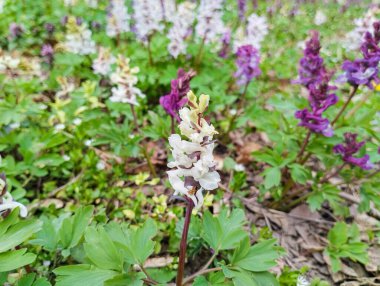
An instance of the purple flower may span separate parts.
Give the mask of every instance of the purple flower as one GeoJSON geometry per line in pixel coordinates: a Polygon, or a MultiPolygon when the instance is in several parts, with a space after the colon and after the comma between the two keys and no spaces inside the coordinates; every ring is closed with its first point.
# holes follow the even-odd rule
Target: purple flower
{"type": "Polygon", "coordinates": [[[380,81],[378,77],[379,70],[378,69],[378,65],[380,61],[380,48],[378,45],[380,41],[380,22],[373,23],[374,31],[374,35],[368,32],[365,34],[364,41],[361,46],[361,51],[363,58],[352,61],[345,61],[342,66],[343,71],[344,69],[344,74],[337,79],[342,82],[347,82],[353,86],[365,85],[372,89],[374,83],[379,83],[380,81]]]}
{"type": "Polygon", "coordinates": [[[373,168],[373,164],[371,163],[369,159],[370,159],[369,155],[367,154],[360,158],[353,157],[353,155],[357,153],[362,147],[365,143],[364,141],[358,142],[357,141],[357,134],[351,133],[345,133],[344,135],[345,141],[343,144],[339,144],[335,146],[334,145],[333,151],[338,154],[342,155],[342,158],[344,162],[357,166],[365,170],[369,170],[373,168]]]}
{"type": "Polygon", "coordinates": [[[230,48],[231,36],[231,31],[228,29],[223,35],[221,39],[222,43],[222,47],[218,54],[221,58],[227,58],[228,55],[230,51],[231,47],[230,48]]]}
{"type": "Polygon", "coordinates": [[[160,104],[171,117],[176,119],[179,123],[180,119],[178,113],[178,112],[187,102],[187,98],[186,96],[190,89],[190,83],[191,79],[196,75],[194,71],[185,72],[183,69],[179,69],[177,73],[177,78],[171,81],[171,92],[168,94],[160,97],[160,104]]]}
{"type": "Polygon", "coordinates": [[[260,56],[258,51],[251,45],[245,45],[238,48],[236,55],[237,55],[236,63],[237,67],[237,71],[235,72],[234,77],[238,79],[237,84],[241,86],[244,86],[250,83],[252,79],[260,75],[261,71],[259,66],[260,62],[260,56]]]}
{"type": "Polygon", "coordinates": [[[311,131],[315,133],[319,133],[325,135],[323,136],[329,137],[333,136],[334,133],[332,128],[328,119],[324,118],[319,114],[311,113],[308,109],[304,109],[296,112],[295,115],[296,118],[301,120],[298,126],[302,126],[309,129],[311,131]]]}
{"type": "Polygon", "coordinates": [[[247,5],[246,0],[237,0],[238,10],[239,19],[242,20],[244,20],[246,11],[246,7],[247,5]]]}
{"type": "Polygon", "coordinates": [[[41,56],[45,57],[46,61],[48,64],[52,64],[53,61],[54,51],[53,47],[49,44],[44,44],[42,47],[41,52],[41,56]]]}
{"type": "Polygon", "coordinates": [[[19,25],[16,23],[11,23],[9,27],[9,31],[11,38],[17,38],[21,36],[24,30],[21,25],[19,25]]]}
{"type": "Polygon", "coordinates": [[[294,82],[299,83],[305,86],[308,90],[309,95],[308,98],[311,110],[303,109],[296,112],[295,117],[302,121],[297,125],[307,128],[314,133],[320,133],[327,137],[331,137],[333,134],[333,130],[328,119],[322,117],[323,112],[333,105],[337,103],[338,97],[330,91],[336,90],[336,87],[329,84],[332,74],[325,69],[323,58],[320,57],[320,44],[318,31],[311,31],[311,39],[306,43],[306,47],[304,51],[304,57],[300,60],[299,73],[299,79],[294,82]]]}
{"type": "Polygon", "coordinates": [[[54,32],[55,28],[55,26],[51,23],[45,23],[44,27],[47,33],[52,34],[54,32]]]}

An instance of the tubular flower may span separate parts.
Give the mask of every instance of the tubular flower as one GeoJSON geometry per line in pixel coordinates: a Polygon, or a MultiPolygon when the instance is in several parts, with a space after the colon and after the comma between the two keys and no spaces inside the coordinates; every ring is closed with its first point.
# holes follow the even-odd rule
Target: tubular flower
{"type": "Polygon", "coordinates": [[[222,45],[221,49],[218,54],[221,58],[227,58],[230,52],[231,48],[231,30],[227,28],[221,39],[222,45]]]}
{"type": "Polygon", "coordinates": [[[308,99],[310,104],[311,110],[305,109],[300,110],[295,113],[295,117],[302,121],[298,125],[304,127],[315,133],[320,133],[327,137],[333,136],[333,130],[328,119],[322,117],[324,111],[328,109],[331,106],[337,103],[338,97],[330,91],[336,90],[336,87],[329,84],[332,76],[325,68],[323,58],[320,57],[320,45],[318,32],[312,31],[310,40],[306,44],[304,52],[304,57],[300,60],[299,77],[295,82],[301,84],[307,88],[309,95],[308,99]]]}
{"type": "Polygon", "coordinates": [[[234,52],[241,46],[246,45],[251,45],[259,51],[261,47],[261,43],[265,37],[268,33],[268,28],[267,19],[263,16],[258,15],[253,13],[247,18],[247,22],[246,27],[241,27],[237,30],[236,35],[234,41],[234,52]]]}
{"type": "Polygon", "coordinates": [[[345,133],[344,136],[345,140],[344,144],[339,144],[335,146],[334,145],[333,151],[338,154],[342,155],[342,157],[343,161],[352,165],[358,166],[364,170],[369,170],[373,168],[373,164],[370,162],[370,158],[368,154],[365,154],[363,157],[359,158],[352,156],[354,155],[364,146],[365,142],[366,141],[357,142],[357,134],[349,133],[345,133]]]}
{"type": "Polygon", "coordinates": [[[180,194],[192,199],[196,208],[200,208],[203,203],[203,190],[209,191],[217,188],[220,181],[220,177],[217,171],[215,171],[216,164],[213,157],[214,142],[212,137],[217,133],[212,125],[206,121],[203,115],[208,106],[210,96],[202,94],[199,99],[190,91],[188,94],[188,107],[184,107],[179,111],[181,120],[180,125],[181,134],[174,134],[169,137],[169,143],[171,147],[173,157],[173,161],[168,163],[168,167],[174,169],[167,172],[169,181],[174,189],[174,195],[180,194]],[[187,138],[185,140],[182,139],[181,135],[187,138]]]}
{"type": "Polygon", "coordinates": [[[26,207],[22,204],[15,201],[13,199],[10,193],[8,191],[7,193],[7,188],[6,179],[4,174],[0,174],[0,216],[9,210],[12,210],[16,208],[19,208],[21,217],[26,217],[28,212],[26,207]]]}
{"type": "Polygon", "coordinates": [[[222,19],[223,13],[222,15],[223,7],[223,0],[201,0],[198,11],[197,24],[195,28],[196,34],[207,44],[212,42],[216,42],[225,31],[225,27],[224,23],[222,19]]]}
{"type": "Polygon", "coordinates": [[[345,61],[342,66],[344,73],[339,79],[341,81],[345,81],[354,86],[363,85],[367,85],[371,89],[373,89],[374,84],[378,84],[380,81],[378,75],[379,71],[378,69],[378,65],[380,61],[380,49],[379,45],[380,39],[380,22],[375,22],[373,25],[373,34],[367,32],[364,37],[364,40],[361,46],[361,50],[363,57],[362,59],[357,59],[353,61],[345,61]]]}
{"type": "Polygon", "coordinates": [[[168,48],[169,53],[176,59],[180,54],[186,54],[187,45],[185,41],[189,35],[191,31],[191,27],[194,21],[194,14],[195,4],[187,1],[186,1],[178,5],[178,10],[172,15],[168,18],[173,24],[168,33],[167,36],[170,41],[168,48]]]}
{"type": "Polygon", "coordinates": [[[86,23],[79,23],[75,17],[68,17],[66,27],[67,29],[66,40],[64,44],[65,48],[70,52],[77,54],[84,55],[95,53],[96,49],[95,48],[95,42],[91,38],[92,33],[87,27],[86,23]]]}
{"type": "Polygon", "coordinates": [[[128,12],[128,10],[124,3],[124,0],[111,0],[108,9],[107,19],[106,34],[110,37],[114,37],[124,32],[126,32],[130,31],[129,22],[130,18],[128,12]]]}
{"type": "Polygon", "coordinates": [[[92,67],[94,71],[95,74],[106,75],[108,75],[111,71],[111,65],[115,63],[116,61],[115,57],[111,54],[109,49],[101,47],[100,47],[98,56],[93,62],[92,67]]]}
{"type": "Polygon", "coordinates": [[[129,65],[130,59],[119,55],[117,62],[117,67],[115,72],[111,74],[110,79],[112,83],[117,86],[112,88],[112,95],[109,99],[113,102],[120,102],[138,105],[137,97],[135,96],[144,97],[144,94],[142,94],[141,90],[136,87],[135,86],[138,80],[136,75],[139,71],[138,67],[131,68],[129,65]]]}
{"type": "Polygon", "coordinates": [[[162,31],[164,27],[161,22],[163,19],[163,12],[161,4],[161,0],[133,0],[134,15],[134,19],[135,23],[134,30],[137,36],[141,41],[146,42],[151,35],[156,31],[162,31]]]}
{"type": "Polygon", "coordinates": [[[185,72],[183,69],[179,69],[177,74],[177,78],[171,81],[171,91],[169,94],[165,95],[160,98],[160,104],[171,117],[176,119],[179,123],[180,119],[178,114],[179,110],[187,103],[187,98],[186,96],[190,89],[190,83],[191,79],[196,75],[194,71],[185,72]]]}
{"type": "Polygon", "coordinates": [[[261,71],[259,66],[260,62],[260,58],[259,53],[252,45],[246,45],[238,48],[237,54],[236,65],[238,69],[237,70],[234,75],[238,79],[237,83],[241,86],[244,86],[250,83],[251,80],[261,74],[261,71]]]}

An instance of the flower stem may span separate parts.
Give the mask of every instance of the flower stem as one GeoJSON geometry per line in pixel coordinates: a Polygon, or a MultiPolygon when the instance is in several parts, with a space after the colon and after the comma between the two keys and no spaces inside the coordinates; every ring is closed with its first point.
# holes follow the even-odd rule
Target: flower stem
{"type": "Polygon", "coordinates": [[[198,67],[200,63],[201,58],[203,53],[204,46],[205,46],[206,37],[207,33],[203,38],[199,49],[195,60],[195,67],[198,67]]]}
{"type": "Polygon", "coordinates": [[[139,130],[139,128],[136,112],[133,104],[130,104],[131,111],[133,116],[133,119],[136,130],[139,130]]]}
{"type": "Polygon", "coordinates": [[[351,91],[347,100],[338,113],[334,119],[331,123],[331,126],[333,126],[344,112],[346,109],[349,103],[350,103],[358,88],[358,86],[356,85],[352,87],[351,91]]]}
{"type": "Polygon", "coordinates": [[[310,139],[312,132],[309,130],[304,140],[300,150],[298,154],[297,153],[297,157],[296,161],[302,161],[302,157],[310,140],[310,139]]]}
{"type": "Polygon", "coordinates": [[[247,93],[248,87],[250,82],[247,82],[241,95],[237,108],[236,112],[231,118],[229,124],[228,129],[226,133],[228,135],[229,133],[232,129],[236,119],[240,110],[243,106],[245,102],[245,98],[247,93]]]}
{"type": "Polygon", "coordinates": [[[187,198],[186,197],[187,203],[185,218],[181,241],[180,244],[179,262],[178,269],[176,282],[176,286],[182,286],[183,284],[184,269],[186,256],[187,244],[187,240],[189,228],[191,220],[192,211],[194,207],[193,201],[191,199],[187,198]]]}
{"type": "Polygon", "coordinates": [[[173,117],[171,117],[171,134],[174,134],[175,132],[175,118],[173,117]]]}
{"type": "Polygon", "coordinates": [[[153,61],[151,49],[151,36],[149,36],[147,42],[148,55],[149,59],[149,65],[151,66],[153,65],[153,61]]]}

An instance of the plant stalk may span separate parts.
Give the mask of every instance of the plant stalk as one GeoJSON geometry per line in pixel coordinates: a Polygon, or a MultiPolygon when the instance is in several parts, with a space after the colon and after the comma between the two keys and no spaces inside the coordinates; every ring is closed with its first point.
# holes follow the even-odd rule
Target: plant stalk
{"type": "Polygon", "coordinates": [[[183,284],[183,280],[185,263],[187,246],[187,240],[189,228],[191,220],[192,211],[194,207],[193,201],[191,199],[187,198],[186,197],[187,203],[185,218],[181,241],[180,244],[179,262],[178,269],[176,282],[176,286],[182,286],[183,284]]]}
{"type": "Polygon", "coordinates": [[[349,95],[349,97],[338,113],[334,119],[331,123],[331,126],[333,126],[344,112],[348,106],[348,105],[351,101],[355,94],[358,88],[358,86],[356,85],[354,86],[353,86],[349,95]]]}

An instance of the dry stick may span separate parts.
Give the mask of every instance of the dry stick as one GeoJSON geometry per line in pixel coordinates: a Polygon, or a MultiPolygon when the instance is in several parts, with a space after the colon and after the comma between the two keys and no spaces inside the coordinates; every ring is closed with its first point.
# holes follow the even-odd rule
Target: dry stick
{"type": "MultiPolygon", "coordinates": [[[[148,166],[150,170],[150,171],[154,177],[157,177],[157,174],[154,166],[151,161],[150,155],[149,155],[146,147],[144,143],[143,144],[142,149],[144,157],[146,158],[148,166]]],[[[133,104],[130,104],[131,110],[133,117],[134,124],[137,131],[140,131],[139,124],[138,126],[137,116],[133,104]]]]}
{"type": "Polygon", "coordinates": [[[220,267],[215,267],[217,268],[203,269],[191,275],[183,280],[183,284],[181,285],[186,285],[186,284],[191,282],[197,277],[201,275],[218,271],[222,270],[222,268],[220,267]]]}
{"type": "Polygon", "coordinates": [[[187,245],[187,240],[189,228],[191,220],[192,211],[194,207],[194,204],[192,200],[186,197],[187,204],[184,224],[180,246],[179,260],[177,276],[176,283],[177,286],[181,286],[183,285],[182,281],[183,281],[184,270],[185,264],[187,245]]]}
{"type": "Polygon", "coordinates": [[[350,103],[358,88],[358,86],[356,85],[354,86],[353,86],[349,95],[349,97],[334,119],[331,123],[331,126],[333,126],[344,112],[346,109],[349,103],[350,103]]]}

